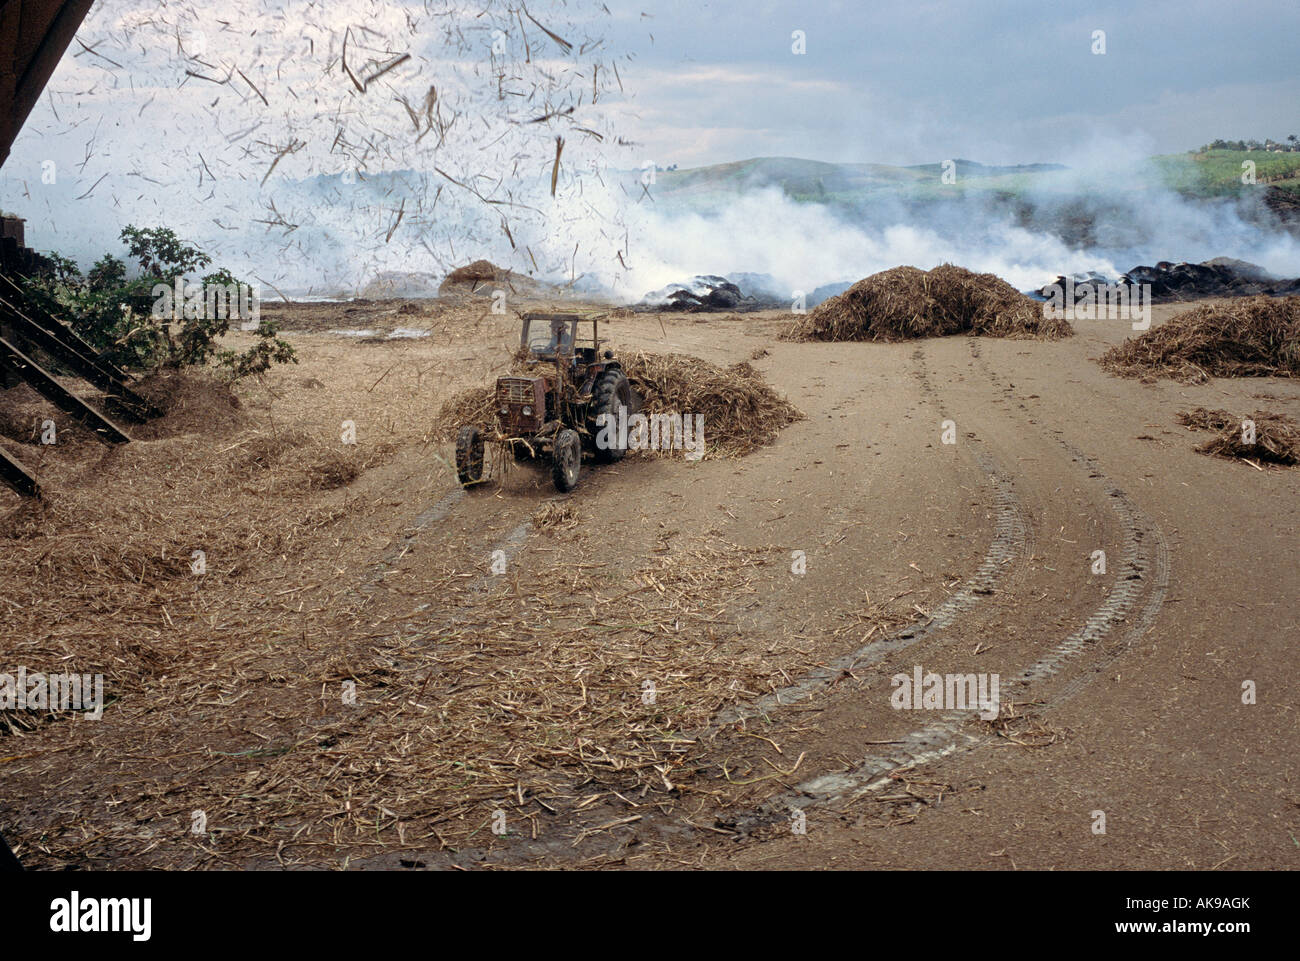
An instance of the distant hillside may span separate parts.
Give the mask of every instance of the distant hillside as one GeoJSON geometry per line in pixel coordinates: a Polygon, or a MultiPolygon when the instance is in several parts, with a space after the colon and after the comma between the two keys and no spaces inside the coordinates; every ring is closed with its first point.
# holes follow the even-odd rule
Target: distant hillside
{"type": "MultiPolygon", "coordinates": [[[[962,158],[952,160],[956,183],[943,183],[946,161],[907,166],[869,163],[835,163],[787,157],[762,157],[685,169],[656,171],[652,194],[657,201],[704,208],[731,199],[738,193],[773,186],[795,201],[858,209],[886,197],[908,203],[939,201],[973,195],[1014,203],[1028,193],[1065,195],[1079,190],[1066,165],[1047,163],[988,165],[962,158]]],[[[1204,199],[1241,196],[1247,187],[1241,183],[1242,161],[1254,161],[1258,184],[1300,195],[1300,152],[1273,153],[1266,151],[1212,150],[1152,157],[1152,163],[1164,182],[1152,184],[1149,176],[1136,176],[1126,187],[1137,193],[1154,186],[1167,186],[1189,198],[1204,199]]],[[[421,171],[399,170],[355,175],[350,183],[340,175],[318,176],[296,183],[305,200],[336,202],[364,197],[371,204],[385,199],[394,205],[404,192],[430,193],[444,184],[440,178],[421,171]]],[[[631,186],[644,175],[638,169],[621,172],[631,186]]]]}
{"type": "Polygon", "coordinates": [[[1201,152],[1158,156],[1152,159],[1164,174],[1169,186],[1185,195],[1195,197],[1236,196],[1249,186],[1242,183],[1243,163],[1254,163],[1256,182],[1300,198],[1300,151],[1273,152],[1264,150],[1213,149],[1201,152]]]}
{"type": "Polygon", "coordinates": [[[914,199],[924,199],[940,190],[959,193],[969,190],[999,190],[1014,194],[1023,188],[1026,177],[1068,169],[1059,164],[1030,164],[1010,166],[991,166],[964,159],[952,161],[957,184],[944,184],[941,179],[945,168],[942,162],[911,166],[859,163],[841,164],[786,157],[766,157],[673,171],[659,171],[656,175],[656,193],[678,200],[706,202],[726,195],[764,187],[777,187],[794,201],[854,205],[883,193],[914,199]]]}
{"type": "MultiPolygon", "coordinates": [[[[1070,169],[1064,165],[1040,163],[997,166],[964,159],[953,160],[956,183],[943,184],[944,162],[905,166],[860,163],[840,164],[785,157],[767,157],[656,173],[655,194],[664,199],[689,203],[717,201],[735,193],[768,186],[781,189],[791,200],[853,207],[887,195],[903,201],[927,201],[982,193],[1006,200],[1015,200],[1031,189],[1036,192],[1051,191],[1062,178],[1053,176],[1070,169]]],[[[1241,184],[1244,160],[1255,163],[1256,183],[1300,196],[1300,153],[1218,149],[1151,157],[1163,181],[1154,185],[1139,177],[1130,186],[1134,190],[1163,185],[1195,200],[1239,196],[1252,185],[1241,184]]]]}

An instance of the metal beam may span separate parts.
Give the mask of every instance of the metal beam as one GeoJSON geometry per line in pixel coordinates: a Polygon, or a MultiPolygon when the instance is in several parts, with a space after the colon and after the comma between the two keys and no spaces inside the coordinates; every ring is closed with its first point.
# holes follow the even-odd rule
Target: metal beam
{"type": "Polygon", "coordinates": [[[0,294],[0,321],[6,322],[17,337],[31,342],[102,391],[125,413],[135,420],[142,421],[158,415],[159,411],[119,380],[108,373],[74,346],[65,342],[54,332],[33,320],[0,294]]]}
{"type": "Polygon", "coordinates": [[[126,443],[131,439],[124,431],[105,416],[68,391],[52,376],[7,340],[0,338],[0,363],[19,376],[51,402],[87,427],[106,443],[126,443]]]}
{"type": "Polygon", "coordinates": [[[22,496],[40,496],[40,486],[36,478],[25,469],[22,464],[8,454],[4,449],[0,447],[0,479],[22,496]]]}

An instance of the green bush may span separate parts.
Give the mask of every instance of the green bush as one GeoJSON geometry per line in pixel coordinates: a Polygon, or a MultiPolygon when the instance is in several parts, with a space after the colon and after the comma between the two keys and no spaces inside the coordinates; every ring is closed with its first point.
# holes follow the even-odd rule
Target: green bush
{"type": "Polygon", "coordinates": [[[256,307],[250,288],[223,267],[202,276],[199,285],[186,285],[183,279],[211,266],[211,257],[179,239],[171,229],[125,227],[120,236],[136,266],[135,278],[129,278],[127,265],[112,254],[106,254],[83,275],[74,262],[57,254],[50,255],[52,266],[31,285],[32,294],[68,318],[74,330],[117,365],[140,370],[217,363],[235,379],[267,370],[274,363],[297,362],[292,346],[278,336],[276,324],[260,317],[260,308],[242,320],[257,320],[255,345],[242,352],[218,346],[219,339],[229,331],[232,320],[241,319],[240,308],[256,307]]]}

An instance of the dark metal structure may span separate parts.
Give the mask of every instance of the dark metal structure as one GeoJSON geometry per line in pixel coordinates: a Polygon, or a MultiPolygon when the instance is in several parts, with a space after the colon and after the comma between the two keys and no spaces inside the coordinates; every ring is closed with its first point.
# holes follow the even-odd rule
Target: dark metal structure
{"type": "Polygon", "coordinates": [[[0,166],[6,160],[19,131],[36,103],[92,4],[92,0],[0,0],[0,166]]]}
{"type": "MultiPolygon", "coordinates": [[[[25,279],[49,267],[48,260],[25,245],[25,222],[20,216],[0,215],[0,391],[25,382],[60,410],[88,428],[104,443],[126,443],[130,438],[112,419],[62,384],[55,373],[79,378],[101,393],[106,412],[137,422],[158,415],[159,411],[130,387],[131,376],[100,356],[96,350],[24,289],[25,279]]],[[[0,164],[4,163],[19,132],[91,6],[91,0],[0,0],[0,164]]],[[[0,448],[0,478],[21,495],[39,496],[39,481],[11,454],[0,448]]]]}

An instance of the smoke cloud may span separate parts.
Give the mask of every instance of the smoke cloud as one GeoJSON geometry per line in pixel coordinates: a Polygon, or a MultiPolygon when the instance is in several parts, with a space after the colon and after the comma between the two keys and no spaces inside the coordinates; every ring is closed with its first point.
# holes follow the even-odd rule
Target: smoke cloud
{"type": "Polygon", "coordinates": [[[928,269],[946,262],[998,275],[1020,289],[1035,289],[1061,275],[1095,273],[1114,278],[1135,266],[1164,260],[1198,262],[1222,255],[1253,262],[1282,277],[1300,277],[1300,239],[1274,221],[1256,198],[1191,200],[1161,185],[1159,173],[1143,158],[1124,167],[1111,165],[1027,174],[1011,193],[988,188],[962,192],[961,183],[928,191],[919,200],[914,192],[878,190],[864,203],[797,202],[777,185],[747,185],[699,204],[674,199],[670,188],[653,204],[644,198],[626,210],[629,270],[605,270],[600,278],[614,293],[633,301],[646,292],[700,274],[770,274],[772,295],[783,299],[903,264],[928,269]]]}

